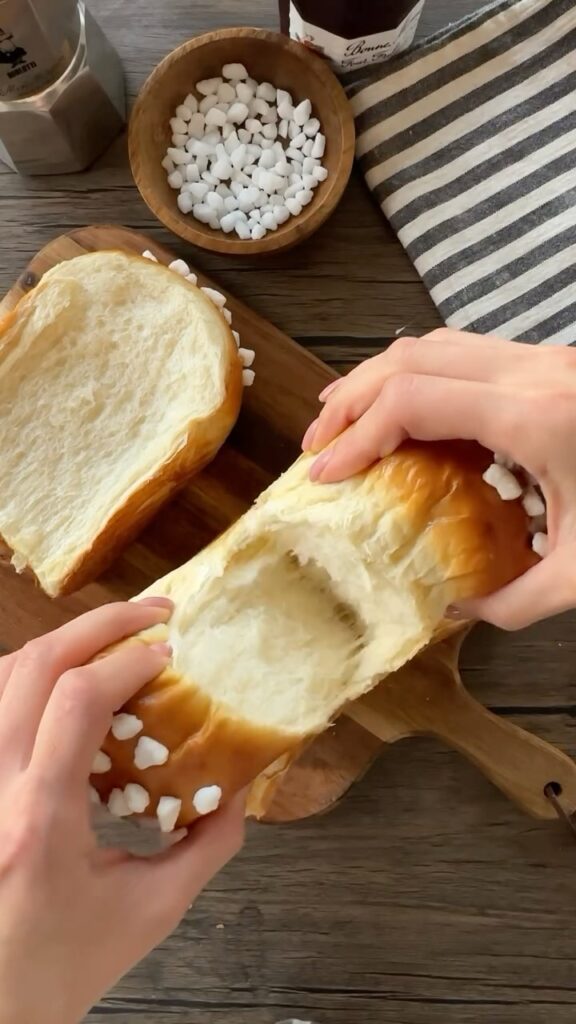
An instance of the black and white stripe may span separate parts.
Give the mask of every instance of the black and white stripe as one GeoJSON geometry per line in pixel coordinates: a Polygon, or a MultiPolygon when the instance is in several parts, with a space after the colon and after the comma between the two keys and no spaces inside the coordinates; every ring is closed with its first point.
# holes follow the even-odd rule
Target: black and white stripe
{"type": "Polygon", "coordinates": [[[357,153],[369,186],[429,290],[447,325],[534,342],[569,344],[576,340],[576,0],[506,0],[496,3],[389,64],[374,77],[356,87],[351,98],[357,125],[357,153]]]}

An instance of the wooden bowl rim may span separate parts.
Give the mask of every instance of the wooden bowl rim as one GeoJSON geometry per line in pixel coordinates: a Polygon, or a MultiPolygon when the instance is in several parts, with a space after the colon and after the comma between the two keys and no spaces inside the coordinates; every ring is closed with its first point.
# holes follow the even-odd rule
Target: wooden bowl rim
{"type": "Polygon", "coordinates": [[[253,255],[275,252],[288,248],[310,237],[330,216],[340,201],[352,171],[355,147],[355,128],[353,115],[344,89],[333,72],[321,58],[298,43],[280,33],[261,28],[237,26],[217,29],[191,37],[166,55],[154,68],[140,89],[130,117],[128,131],[128,153],[133,177],[142,198],[153,214],[175,234],[192,244],[207,250],[230,255],[253,255]],[[260,240],[242,240],[211,229],[203,230],[189,214],[190,222],[183,223],[179,216],[165,203],[157,198],[155,190],[143,172],[144,165],[139,156],[140,123],[146,104],[157,85],[163,78],[166,66],[196,50],[219,40],[236,37],[240,32],[244,38],[268,42],[281,49],[287,50],[308,65],[328,90],[330,99],[337,110],[340,124],[339,153],[329,189],[319,204],[313,199],[303,211],[260,240]]]}

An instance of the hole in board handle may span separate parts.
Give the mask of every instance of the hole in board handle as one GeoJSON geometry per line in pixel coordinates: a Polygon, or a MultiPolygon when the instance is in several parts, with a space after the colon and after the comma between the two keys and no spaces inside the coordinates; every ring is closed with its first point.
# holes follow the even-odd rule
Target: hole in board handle
{"type": "Polygon", "coordinates": [[[560,798],[563,792],[563,786],[555,780],[545,785],[544,790],[544,795],[551,803],[558,817],[567,827],[573,836],[576,836],[576,813],[572,813],[563,806],[560,798]]]}
{"type": "Polygon", "coordinates": [[[557,797],[562,796],[563,788],[561,784],[555,781],[551,781],[545,785],[544,790],[544,794],[547,796],[551,795],[557,797]]]}

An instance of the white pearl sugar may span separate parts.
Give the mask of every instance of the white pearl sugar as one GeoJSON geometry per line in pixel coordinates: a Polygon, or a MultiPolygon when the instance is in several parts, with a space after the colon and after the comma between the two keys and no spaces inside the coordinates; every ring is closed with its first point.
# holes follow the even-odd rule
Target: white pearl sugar
{"type": "Polygon", "coordinates": [[[91,774],[103,774],[109,771],[112,765],[111,759],[104,751],[100,750],[95,756],[92,765],[91,774]]]}
{"type": "Polygon", "coordinates": [[[111,815],[119,818],[128,816],[131,812],[122,790],[118,788],[113,788],[108,799],[108,809],[111,815]]]}
{"type": "Polygon", "coordinates": [[[181,809],[181,799],[170,796],[162,796],[158,802],[156,815],[159,822],[161,831],[165,833],[173,831],[181,809]]]}
{"type": "Polygon", "coordinates": [[[132,738],[142,731],[143,727],[143,723],[137,716],[125,713],[120,713],[113,716],[111,728],[111,732],[116,739],[122,741],[132,738]]]}
{"type": "Polygon", "coordinates": [[[524,509],[529,517],[534,518],[545,515],[546,511],[545,503],[534,487],[530,487],[526,491],[523,497],[522,502],[524,509]]]}
{"type": "Polygon", "coordinates": [[[537,490],[537,482],[528,471],[522,469],[509,457],[500,453],[495,453],[493,461],[483,475],[483,480],[491,486],[495,488],[502,500],[515,500],[520,497],[524,511],[529,518],[529,529],[532,536],[532,549],[540,558],[545,558],[548,552],[549,540],[546,532],[546,504],[544,498],[537,490]],[[516,476],[517,471],[530,482],[523,487],[516,476]]]}
{"type": "Polygon", "coordinates": [[[150,797],[146,789],[137,783],[128,783],[123,792],[124,799],[128,808],[131,813],[144,813],[150,802],[150,797]]]}
{"type": "Polygon", "coordinates": [[[148,736],[140,736],[134,752],[134,762],[137,768],[141,770],[145,770],[151,767],[164,764],[168,761],[169,755],[169,751],[167,747],[159,742],[148,736]]]}
{"type": "Polygon", "coordinates": [[[486,483],[495,488],[502,500],[514,500],[518,498],[522,495],[522,488],[516,477],[509,469],[494,462],[488,468],[483,474],[482,478],[486,483]]]}
{"type": "Polygon", "coordinates": [[[199,788],[194,795],[192,802],[194,808],[199,815],[205,815],[216,811],[219,807],[222,796],[222,791],[220,787],[216,785],[210,785],[199,788]]]}
{"type": "Polygon", "coordinates": [[[537,555],[542,558],[546,557],[548,553],[548,535],[542,532],[538,532],[533,536],[532,543],[532,548],[537,555]]]}
{"type": "Polygon", "coordinates": [[[177,193],[176,202],[182,215],[191,215],[201,223],[244,240],[259,240],[294,216],[298,216],[314,196],[314,189],[329,176],[322,162],[327,142],[309,99],[296,100],[287,90],[279,89],[269,82],[256,82],[241,63],[223,65],[220,75],[196,83],[195,90],[200,99],[190,92],[176,108],[170,122],[172,141],[162,161],[168,183],[177,193]]]}

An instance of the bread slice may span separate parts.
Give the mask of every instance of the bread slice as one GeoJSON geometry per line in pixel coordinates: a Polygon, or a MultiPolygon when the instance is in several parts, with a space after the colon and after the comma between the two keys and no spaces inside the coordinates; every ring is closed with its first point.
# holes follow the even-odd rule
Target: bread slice
{"type": "Polygon", "coordinates": [[[127,741],[108,736],[105,746],[112,768],[94,781],[102,798],[134,781],[144,787],[151,798],[147,814],[154,814],[163,795],[180,801],[179,822],[185,824],[195,819],[194,796],[200,788],[217,785],[227,797],[280,758],[282,767],[313,737],[325,729],[344,707],[410,660],[446,628],[445,608],[456,600],[484,594],[504,584],[534,564],[527,519],[520,502],[505,502],[481,479],[491,457],[475,445],[407,445],[365,473],[338,485],[320,485],[309,482],[310,457],[302,456],[219,540],[145,592],[170,596],[176,604],[171,621],[138,637],[147,642],[169,639],[174,651],[171,667],[132,700],[125,710],[141,722],[139,735],[127,741]],[[165,763],[140,769],[135,745],[156,739],[165,749],[165,763]]]}
{"type": "Polygon", "coordinates": [[[221,313],[201,290],[160,264],[127,253],[99,251],[63,262],[46,273],[34,290],[25,296],[0,326],[0,436],[2,440],[2,488],[0,492],[0,534],[13,552],[13,563],[18,570],[31,569],[48,595],[55,596],[71,592],[96,576],[178,487],[215,456],[237,419],[242,398],[242,367],[232,332],[221,313]]]}

